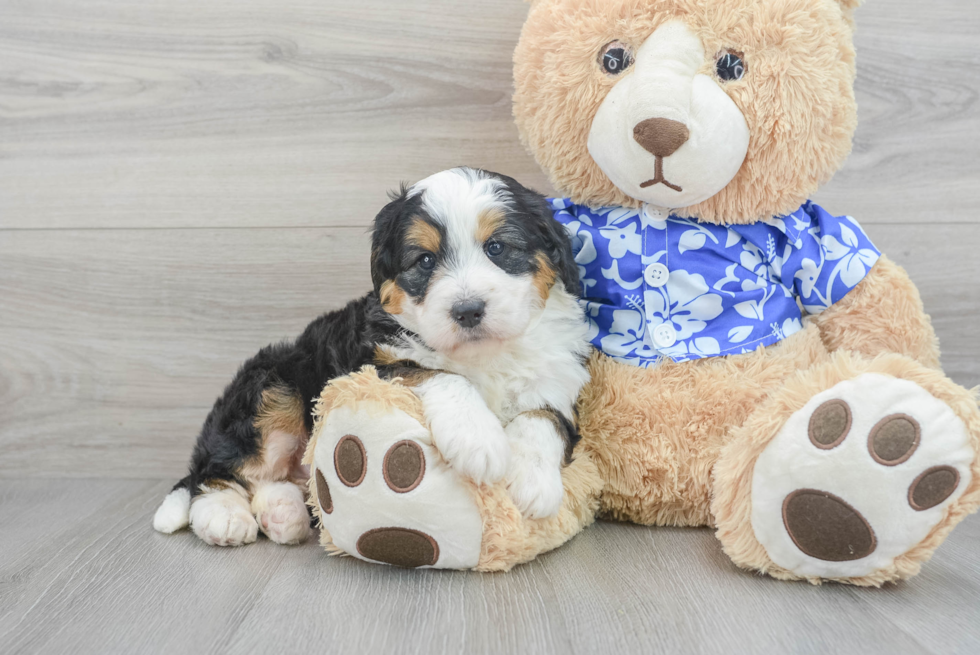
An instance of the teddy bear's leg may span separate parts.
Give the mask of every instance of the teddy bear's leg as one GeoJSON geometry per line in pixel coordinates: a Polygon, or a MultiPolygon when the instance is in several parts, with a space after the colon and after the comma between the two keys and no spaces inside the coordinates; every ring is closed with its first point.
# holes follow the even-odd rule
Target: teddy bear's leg
{"type": "Polygon", "coordinates": [[[937,370],[897,354],[868,359],[853,353],[835,352],[827,360],[791,378],[763,402],[742,426],[734,430],[713,472],[714,495],[712,509],[724,549],[738,565],[763,571],[779,578],[842,581],[863,585],[876,585],[912,576],[961,519],[980,505],[980,415],[975,394],[956,385],[937,370]]]}
{"type": "Polygon", "coordinates": [[[423,417],[421,399],[401,383],[381,380],[372,366],[330,383],[323,392],[316,412],[317,422],[303,461],[311,468],[310,503],[321,527],[321,543],[329,552],[349,554],[364,560],[402,566],[490,570],[504,570],[563,543],[593,519],[601,480],[587,457],[579,458],[566,468],[562,479],[568,492],[557,517],[546,520],[525,520],[510,499],[504,484],[478,485],[452,468],[438,451],[423,417]]]}

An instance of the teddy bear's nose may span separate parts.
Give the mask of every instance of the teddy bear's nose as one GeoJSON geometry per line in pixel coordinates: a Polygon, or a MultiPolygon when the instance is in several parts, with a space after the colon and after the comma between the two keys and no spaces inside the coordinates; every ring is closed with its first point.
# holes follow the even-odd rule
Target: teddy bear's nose
{"type": "Polygon", "coordinates": [[[645,150],[658,157],[669,157],[689,139],[689,130],[682,122],[664,118],[651,118],[642,121],[633,128],[633,137],[645,150]]]}

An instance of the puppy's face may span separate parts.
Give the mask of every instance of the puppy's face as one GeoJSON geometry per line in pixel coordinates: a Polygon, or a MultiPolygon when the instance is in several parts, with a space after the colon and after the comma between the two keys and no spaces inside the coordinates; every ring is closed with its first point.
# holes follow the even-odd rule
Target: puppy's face
{"type": "Polygon", "coordinates": [[[438,173],[404,190],[384,208],[375,220],[371,263],[373,284],[384,308],[405,328],[420,336],[430,348],[447,354],[492,341],[505,341],[521,335],[542,310],[555,284],[571,294],[578,293],[577,273],[566,234],[543,198],[507,177],[475,169],[459,168],[438,173]]]}

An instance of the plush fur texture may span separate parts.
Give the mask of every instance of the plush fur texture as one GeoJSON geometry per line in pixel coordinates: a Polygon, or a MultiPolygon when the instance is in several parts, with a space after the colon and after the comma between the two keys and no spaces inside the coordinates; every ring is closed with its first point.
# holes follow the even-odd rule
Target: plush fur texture
{"type": "Polygon", "coordinates": [[[891,352],[903,354],[931,368],[940,368],[940,351],[938,339],[932,327],[930,318],[925,312],[918,290],[905,271],[883,254],[858,288],[814,318],[825,344],[830,351],[849,350],[869,356],[891,352]]]}
{"type": "Polygon", "coordinates": [[[601,496],[603,512],[611,518],[651,525],[693,526],[713,525],[711,471],[721,451],[730,440],[730,428],[744,423],[773,389],[791,375],[827,355],[816,328],[811,327],[777,345],[740,356],[710,358],[644,369],[626,366],[600,355],[590,361],[592,380],[580,397],[580,430],[585,437],[583,447],[598,465],[605,484],[601,496]]]}
{"type": "Polygon", "coordinates": [[[675,213],[718,224],[744,224],[794,211],[838,170],[849,153],[856,124],[856,107],[853,90],[855,63],[850,14],[857,2],[838,3],[834,0],[646,0],[538,0],[531,9],[514,56],[515,93],[514,113],[522,139],[556,186],[576,202],[593,206],[639,206],[639,202],[613,185],[588,153],[587,142],[595,112],[618,79],[607,76],[599,65],[599,53],[606,44],[616,40],[637,47],[664,22],[679,17],[701,38],[707,57],[701,72],[714,77],[714,55],[727,49],[742,53],[748,72],[742,80],[721,85],[744,115],[751,134],[747,156],[736,177],[718,194],[696,205],[678,209],[675,213]]]}

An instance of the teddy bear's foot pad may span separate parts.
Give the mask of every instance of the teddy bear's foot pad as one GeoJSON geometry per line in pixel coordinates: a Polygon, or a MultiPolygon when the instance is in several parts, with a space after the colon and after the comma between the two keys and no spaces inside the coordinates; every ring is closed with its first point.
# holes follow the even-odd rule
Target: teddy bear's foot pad
{"type": "Polygon", "coordinates": [[[752,483],[752,524],[754,532],[774,563],[802,577],[848,578],[870,575],[918,545],[942,519],[944,511],[967,488],[974,456],[965,425],[949,407],[912,382],[870,372],[845,381],[813,397],[802,409],[794,413],[756,461],[752,483]]]}
{"type": "Polygon", "coordinates": [[[364,558],[397,566],[413,568],[425,566],[435,566],[439,558],[439,544],[430,536],[417,530],[401,528],[376,528],[365,533],[357,540],[357,550],[364,558]]]}
{"type": "Polygon", "coordinates": [[[363,403],[356,409],[347,406],[335,408],[325,417],[313,453],[313,475],[321,522],[334,546],[351,555],[369,561],[407,567],[472,568],[478,564],[482,540],[483,522],[470,486],[446,463],[432,445],[429,430],[413,417],[398,409],[382,409],[363,403]]]}

